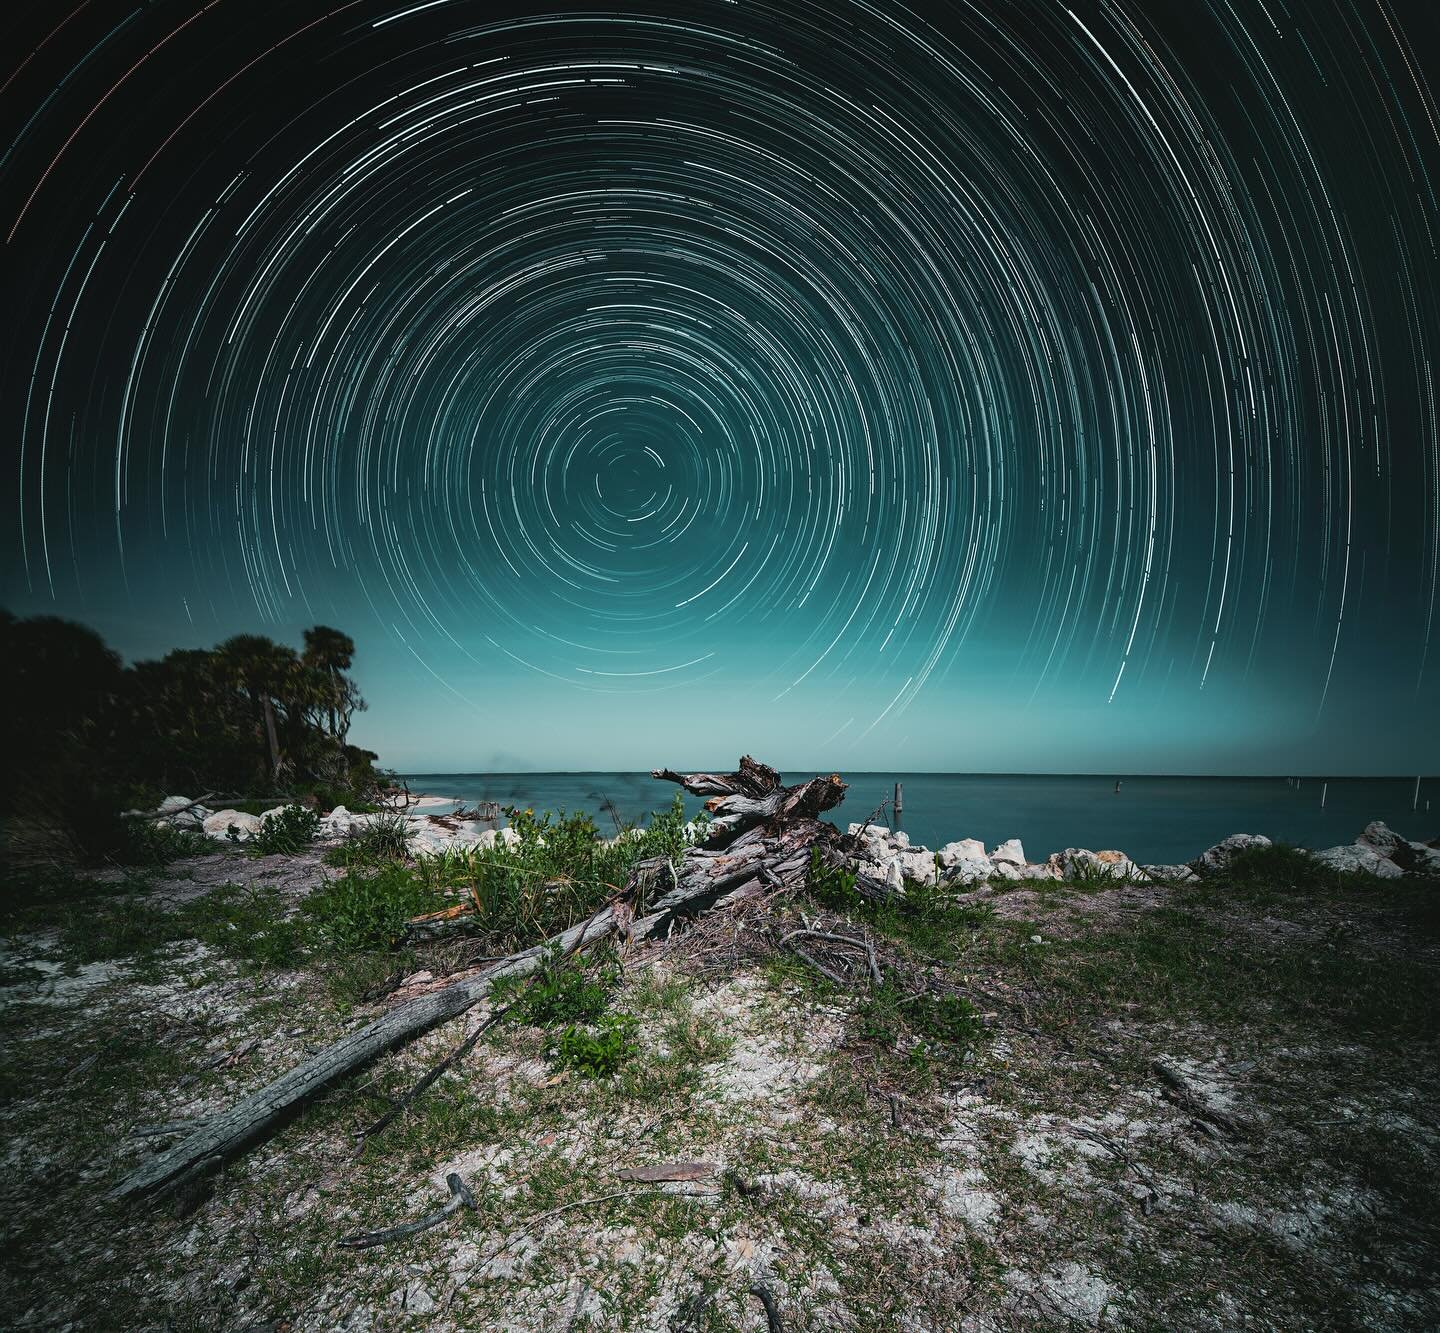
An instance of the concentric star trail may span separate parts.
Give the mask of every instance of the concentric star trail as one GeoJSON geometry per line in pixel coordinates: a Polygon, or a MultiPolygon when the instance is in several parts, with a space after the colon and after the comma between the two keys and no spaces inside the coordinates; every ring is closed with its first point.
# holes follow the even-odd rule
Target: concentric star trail
{"type": "Polygon", "coordinates": [[[841,751],[898,728],[932,729],[951,704],[993,690],[1046,725],[1078,710],[1161,720],[1181,709],[1200,733],[1253,724],[1235,700],[1293,702],[1319,727],[1378,692],[1440,725],[1431,651],[1440,573],[1440,452],[1432,365],[1440,344],[1434,14],[1387,0],[959,3],[921,10],[860,0],[662,3],[603,10],[428,0],[312,4],[179,0],[140,7],[35,5],[10,34],[0,200],[10,296],[1,398],[12,444],[10,604],[83,616],[121,605],[177,625],[369,624],[457,698],[485,671],[604,696],[617,718],[688,691],[750,701],[758,725],[795,716],[841,751]]]}

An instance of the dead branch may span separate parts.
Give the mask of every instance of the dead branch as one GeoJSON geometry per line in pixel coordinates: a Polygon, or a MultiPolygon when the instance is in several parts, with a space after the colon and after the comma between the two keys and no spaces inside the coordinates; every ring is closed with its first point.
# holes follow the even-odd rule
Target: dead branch
{"type": "Polygon", "coordinates": [[[1247,1122],[1216,1105],[1212,1099],[1206,1097],[1175,1067],[1158,1058],[1151,1063],[1155,1072],[1167,1086],[1164,1095],[1202,1122],[1206,1122],[1231,1135],[1243,1136],[1250,1130],[1247,1122]]]}
{"type": "Polygon", "coordinates": [[[766,1314],[769,1333],[783,1333],[783,1326],[774,1297],[764,1285],[757,1282],[749,1286],[749,1292],[760,1300],[766,1314]]]}
{"type": "MultiPolygon", "coordinates": [[[[873,943],[865,938],[858,939],[836,933],[805,928],[791,931],[779,941],[780,947],[784,947],[796,938],[801,937],[827,941],[862,949],[865,953],[871,977],[875,985],[880,986],[883,981],[873,943]]],[[[792,950],[843,985],[847,983],[836,978],[807,954],[801,952],[797,946],[791,945],[792,950]]]]}
{"type": "Polygon", "coordinates": [[[476,1205],[473,1195],[460,1176],[452,1172],[445,1177],[451,1198],[442,1208],[416,1221],[369,1233],[359,1233],[343,1238],[336,1243],[345,1249],[366,1249],[408,1237],[437,1226],[461,1207],[474,1210],[476,1205]]]}

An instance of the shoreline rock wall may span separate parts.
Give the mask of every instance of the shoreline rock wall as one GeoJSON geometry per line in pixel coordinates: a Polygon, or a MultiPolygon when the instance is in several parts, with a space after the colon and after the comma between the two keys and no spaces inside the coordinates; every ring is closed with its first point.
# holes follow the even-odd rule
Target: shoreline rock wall
{"type": "MultiPolygon", "coordinates": [[[[906,880],[929,885],[975,886],[996,881],[1046,880],[1187,883],[1222,874],[1236,855],[1248,849],[1273,845],[1264,835],[1233,833],[1185,864],[1138,863],[1122,851],[1067,848],[1034,862],[1028,860],[1020,838],[1010,838],[988,852],[981,840],[969,838],[952,841],[935,850],[911,843],[908,833],[881,825],[851,823],[846,831],[855,841],[854,856],[858,869],[901,890],[906,880]]],[[[425,855],[514,844],[520,839],[510,827],[495,828],[492,821],[456,815],[433,815],[414,810],[373,814],[353,813],[340,805],[321,817],[319,836],[322,841],[338,841],[382,818],[404,818],[412,854],[425,855]]],[[[1335,870],[1395,878],[1407,875],[1440,876],[1440,847],[1405,838],[1378,820],[1369,824],[1353,843],[1313,852],[1318,862],[1335,870]]],[[[288,808],[282,805],[257,815],[231,809],[213,810],[179,795],[167,797],[153,812],[128,812],[221,841],[246,842],[260,832],[264,821],[288,808]]]]}

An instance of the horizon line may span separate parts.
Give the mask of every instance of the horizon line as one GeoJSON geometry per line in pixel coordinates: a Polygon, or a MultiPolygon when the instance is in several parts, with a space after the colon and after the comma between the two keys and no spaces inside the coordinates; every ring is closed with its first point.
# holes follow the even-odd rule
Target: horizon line
{"type": "MultiPolygon", "coordinates": [[[[1149,772],[1117,770],[1060,771],[896,769],[847,770],[855,776],[1036,777],[1091,777],[1108,781],[1150,778],[1179,778],[1225,780],[1286,780],[1290,778],[1315,781],[1432,781],[1440,779],[1440,774],[1391,773],[1241,773],[1149,772]]],[[[410,772],[395,771],[401,779],[416,776],[440,777],[633,776],[652,777],[650,769],[535,769],[447,770],[418,768],[410,772]]],[[[780,773],[824,775],[827,769],[789,766],[779,769],[780,773]]],[[[719,770],[695,769],[691,772],[723,772],[719,770]]],[[[834,773],[844,777],[842,770],[829,769],[834,773]]]]}

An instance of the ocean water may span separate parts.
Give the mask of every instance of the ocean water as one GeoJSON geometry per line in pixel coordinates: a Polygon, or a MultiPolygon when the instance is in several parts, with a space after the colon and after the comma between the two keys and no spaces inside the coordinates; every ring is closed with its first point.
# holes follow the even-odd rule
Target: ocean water
{"type": "MultiPolygon", "coordinates": [[[[1411,839],[1430,839],[1440,832],[1440,778],[1422,778],[1415,810],[1415,779],[1359,778],[1315,779],[1204,777],[1123,777],[1116,793],[1116,776],[901,773],[849,773],[847,799],[826,817],[841,826],[864,819],[902,781],[905,796],[900,824],[915,844],[935,848],[955,839],[975,836],[991,848],[1009,837],[1020,837],[1032,862],[1066,847],[1123,850],[1142,863],[1188,861],[1231,832],[1254,833],[1316,849],[1353,841],[1368,822],[1379,818],[1411,839]]],[[[411,791],[455,798],[465,805],[488,799],[506,805],[592,813],[603,830],[612,827],[607,800],[625,821],[641,820],[652,810],[668,806],[678,788],[640,773],[433,774],[406,775],[411,791]]],[[[699,809],[700,799],[686,795],[687,810],[699,809]]],[[[786,782],[797,782],[810,774],[786,774],[786,782]]]]}

